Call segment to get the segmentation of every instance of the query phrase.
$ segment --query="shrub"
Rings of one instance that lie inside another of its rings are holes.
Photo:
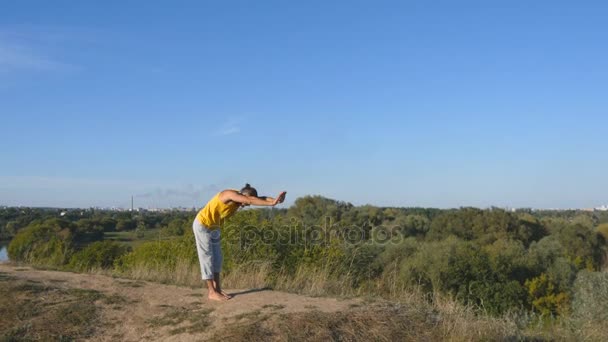
[[[428,235],[429,239],[440,240],[450,235],[454,235],[464,240],[476,240],[482,244],[489,244],[498,239],[505,239],[509,238],[521,241],[527,246],[533,241],[537,241],[548,233],[541,224],[533,218],[525,215],[521,217],[500,209],[483,210],[474,208],[461,208],[463,209],[452,211],[447,211],[437,217],[432,221]]]
[[[420,243],[415,238],[409,237],[398,243],[394,243],[388,244],[384,250],[383,250],[375,261],[381,265],[387,265],[393,263],[401,263],[405,259],[410,257],[417,252],[420,247]]]
[[[183,235],[187,228],[192,226],[190,225],[192,225],[191,221],[184,219],[179,218],[175,218],[168,223],[168,225],[163,228],[163,233],[164,231],[165,235],[172,236],[179,236]]]
[[[281,246],[277,245],[281,243],[274,237],[278,237],[277,225],[266,222],[258,223],[259,213],[238,212],[235,216],[231,218],[229,223],[221,229],[221,234],[222,248],[224,256],[224,269],[229,270],[252,261],[258,262],[275,261],[280,248],[283,247],[285,253],[291,252],[292,245],[288,244]]]
[[[579,224],[562,226],[556,230],[555,235],[558,240],[565,249],[565,253],[579,269],[597,270],[600,266],[604,255],[604,240],[600,239],[593,229],[587,226]]]
[[[382,251],[382,247],[368,242],[356,245],[351,245],[346,248],[344,257],[342,259],[341,269],[339,269],[340,273],[348,275],[352,280],[351,287],[357,287],[364,281],[376,278],[381,274],[383,265],[381,265],[375,262],[376,258]]]
[[[603,223],[605,224],[601,224],[596,228],[597,233],[601,235],[605,241],[608,241],[608,223]]]
[[[53,220],[39,221],[34,222],[19,232],[11,242],[8,248],[9,255],[12,260],[26,262],[39,265],[52,266],[60,266],[65,264],[73,251],[72,246],[73,234],[74,226],[68,222],[52,219]]]
[[[131,251],[131,248],[112,241],[99,241],[91,244],[82,250],[76,253],[72,256],[68,265],[69,268],[78,271],[88,271],[92,269],[99,268],[107,269],[113,266],[115,260]]]
[[[189,284],[192,279],[200,279],[200,274],[198,270],[198,260],[193,233],[175,239],[145,242],[138,246],[131,252],[120,257],[114,261],[115,270],[129,277],[165,282],[182,283]]]
[[[543,272],[553,264],[559,257],[565,257],[565,250],[561,243],[553,236],[547,236],[537,242],[533,242],[530,246],[527,254],[528,266],[538,275]]]
[[[573,316],[584,321],[595,322],[605,324],[608,320],[608,273],[604,272],[598,272],[580,271],[574,284],[574,296],[572,306],[573,312]]]
[[[505,275],[495,271],[487,254],[474,244],[451,237],[446,240],[424,244],[412,257],[404,260],[401,266],[405,282],[411,285],[420,285],[428,292],[436,292],[449,294],[465,304],[477,306],[493,314],[503,313],[509,310],[522,308],[525,304],[525,289],[516,281],[510,280]]]
[[[543,315],[548,315],[563,314],[568,312],[570,298],[568,294],[564,292],[560,292],[554,280],[552,279],[543,272],[541,275],[525,282],[533,307]]]
[[[576,331],[578,335],[576,340],[587,341],[608,341],[608,326],[606,323],[608,320],[608,273],[602,272],[592,272],[584,270],[579,272],[574,285],[572,304],[572,315],[568,321],[570,326],[568,328],[572,331]]]
[[[490,245],[483,246],[483,251],[487,253],[490,259],[493,268],[497,273],[501,274],[510,279],[515,280],[523,284],[524,281],[534,275],[533,271],[530,267],[527,258],[526,250],[522,242],[518,240],[504,239],[499,239]]]

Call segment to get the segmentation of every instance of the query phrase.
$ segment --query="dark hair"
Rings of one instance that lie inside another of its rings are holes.
[[[257,197],[257,191],[255,188],[251,187],[249,183],[247,183],[240,191],[241,194],[246,195],[253,196]]]

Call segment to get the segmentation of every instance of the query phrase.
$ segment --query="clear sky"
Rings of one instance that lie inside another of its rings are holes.
[[[0,8],[0,205],[67,206],[129,206],[131,194],[140,207],[201,206],[216,190],[241,187],[247,181],[267,195],[287,189],[290,199],[311,193],[360,204],[437,207],[492,206],[560,208],[597,206],[608,203],[608,2],[602,1],[269,1],[3,1]]]

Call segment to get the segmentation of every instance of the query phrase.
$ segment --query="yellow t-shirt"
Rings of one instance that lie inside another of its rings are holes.
[[[197,219],[205,226],[209,228],[219,228],[224,224],[224,219],[230,216],[236,212],[241,204],[232,201],[227,204],[222,202],[219,198],[220,193],[218,193],[199,211],[197,215]]]

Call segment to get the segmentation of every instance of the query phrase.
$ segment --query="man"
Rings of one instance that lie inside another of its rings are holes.
[[[262,206],[274,206],[285,201],[286,192],[281,192],[276,198],[268,197],[258,197],[257,190],[246,183],[246,186],[239,191],[233,190],[224,190],[215,195],[198,213],[193,223],[193,227],[196,244],[201,270],[202,279],[207,282],[208,292],[208,299],[213,300],[222,301],[230,299],[230,295],[221,290],[220,275],[223,259],[220,242],[220,228],[224,225],[224,220],[232,215],[240,208],[251,205]]]

